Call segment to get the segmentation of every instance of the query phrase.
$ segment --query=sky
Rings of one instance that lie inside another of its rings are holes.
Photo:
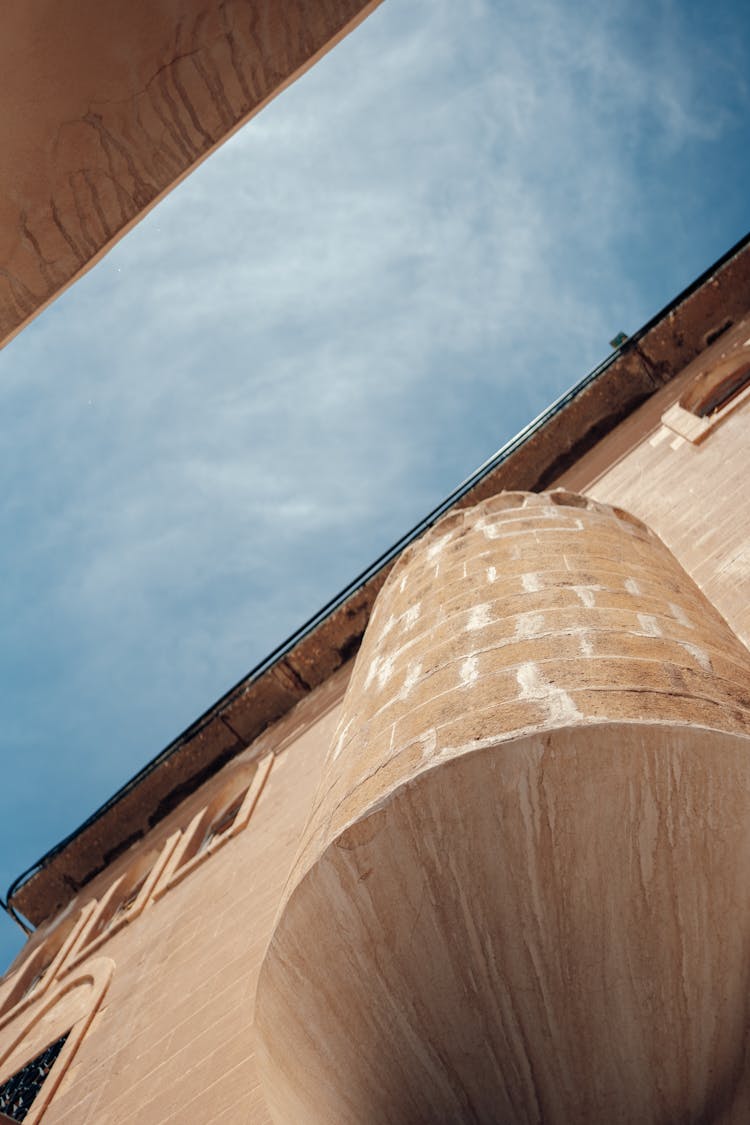
[[[0,352],[0,481],[0,697],[4,814],[0,821],[0,889],[68,833],[295,628],[535,415],[607,355],[613,335],[636,330],[747,231],[750,172],[750,5],[660,0],[387,0],[367,21],[192,174],[93,269]],[[16,953],[23,935],[0,916],[0,969]]]

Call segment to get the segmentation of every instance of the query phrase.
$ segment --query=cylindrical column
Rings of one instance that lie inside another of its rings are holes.
[[[266,1090],[277,1120],[296,1123],[611,1122],[748,1119],[743,1048],[750,979],[750,664],[747,651],[656,536],[628,514],[559,491],[548,495],[503,494],[472,509],[452,513],[400,558],[378,599],[346,697],[342,717],[261,975],[256,1009]]]

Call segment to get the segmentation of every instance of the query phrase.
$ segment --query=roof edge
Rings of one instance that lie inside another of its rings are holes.
[[[36,926],[67,904],[81,888],[237,754],[249,748],[260,733],[323,682],[357,651],[374,601],[394,560],[452,507],[472,504],[502,489],[539,490],[546,487],[712,342],[712,337],[750,308],[750,232],[733,246],[631,337],[487,460],[420,521],[289,636],[81,824],[13,881],[7,892],[8,909],[20,923],[19,912]]]

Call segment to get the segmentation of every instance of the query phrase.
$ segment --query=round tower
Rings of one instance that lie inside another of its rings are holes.
[[[448,515],[399,559],[376,603],[262,970],[257,995],[257,1021],[267,1100],[278,1120],[302,1125],[365,1122],[369,1125],[636,1123],[679,1120],[744,1121],[750,1119],[744,1042],[750,1007],[750,655],[657,536],[629,514],[569,493],[507,493]]]

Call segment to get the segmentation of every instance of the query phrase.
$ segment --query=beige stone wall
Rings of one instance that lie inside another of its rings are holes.
[[[675,417],[674,406],[707,364],[702,355],[555,483],[585,493],[601,501],[622,506],[641,518],[659,535],[746,645],[750,645],[750,494],[747,469],[750,462],[750,396],[747,391],[722,413],[698,443],[685,438],[679,431],[685,429]],[[750,320],[740,323],[709,351],[715,361],[733,353],[750,354]]]
[[[730,732],[745,729],[742,689],[746,652],[646,528],[570,497],[503,496],[486,504],[481,513],[457,512],[403,557],[378,605],[355,676],[355,687],[369,702],[342,717],[341,700],[352,669],[342,669],[159,826],[149,837],[102,873],[59,922],[35,935],[0,989],[0,1080],[70,1022],[71,995],[77,998],[74,1050],[44,1112],[44,1124],[116,1125],[137,1120],[153,1125],[201,1120],[269,1125],[271,1119],[256,1057],[254,1002],[261,964],[281,903],[296,883],[287,881],[313,811],[313,857],[321,851],[315,835],[314,795],[332,802],[343,826],[350,812],[343,795],[320,785],[326,759],[346,758],[349,771],[361,768],[353,742],[365,730],[372,746],[396,742],[421,761],[425,750],[477,741],[480,752],[444,793],[421,794],[409,816],[437,820],[473,809],[471,833],[455,823],[475,867],[481,833],[490,830],[482,800],[490,718],[499,738],[579,723],[585,712],[594,721],[644,718],[644,707],[664,725],[647,763],[659,801],[670,802],[671,771],[660,771],[661,756],[678,748],[690,764],[682,785],[691,809],[711,782],[700,735],[669,736],[667,724],[689,722],[683,693],[694,696],[704,724]],[[600,771],[588,774],[572,733],[547,771],[548,782],[568,752],[573,757],[556,781],[595,803],[633,785],[622,764],[645,753],[642,738],[621,732],[600,757]],[[540,749],[532,739],[520,747],[501,802],[521,844],[528,826],[517,797],[538,767]],[[246,788],[258,787],[261,774],[266,778],[243,829],[200,852],[204,832]],[[355,887],[378,903],[377,885],[370,877],[385,857],[369,861],[370,830],[345,855],[356,869]],[[721,748],[733,789],[732,825],[744,821],[742,760],[729,735]],[[717,870],[738,868],[728,856],[745,853],[745,841],[730,833],[707,859],[706,883],[717,883]],[[386,755],[355,788],[357,801],[367,797],[370,773],[386,794],[404,764]],[[531,876],[520,851],[502,896],[522,910]],[[425,704],[409,694],[425,672],[446,724],[424,724]],[[692,887],[699,853],[689,823],[673,822]],[[413,871],[399,897],[416,895],[407,928],[432,925]],[[316,949],[325,933],[352,938],[323,906],[320,936],[305,928],[301,939]],[[586,841],[569,846],[569,884],[575,888]],[[586,922],[592,964],[610,932]],[[712,928],[734,900],[733,883],[722,883]],[[668,895],[673,873],[656,865],[652,895]],[[24,999],[25,980],[45,965],[45,951],[56,958],[32,993]],[[394,908],[385,948],[399,948],[402,910]],[[399,896],[387,888],[376,917],[382,918]],[[119,899],[135,892],[128,917],[115,911]],[[594,849],[603,855],[613,834],[606,826]],[[641,928],[650,908],[644,899],[632,922]],[[628,469],[626,457],[592,486]],[[706,926],[696,924],[692,938],[705,948]],[[620,885],[588,880],[602,896]],[[619,988],[616,965],[602,995]],[[547,1088],[571,1077],[549,1071]],[[730,941],[717,972],[736,956]],[[584,1058],[571,1080],[580,1085],[585,1073]],[[719,594],[732,586],[708,574]],[[583,526],[601,525],[588,543]],[[401,844],[389,859],[403,867]],[[342,949],[329,951],[331,963],[342,961]],[[153,882],[140,887],[143,873],[153,872]],[[717,1066],[727,1062],[721,1038]],[[660,965],[657,941],[649,963]],[[330,1035],[316,1037],[314,1055]],[[640,438],[631,457],[644,455]],[[636,1020],[629,1034],[640,1042]],[[747,1090],[739,1112],[750,1106]]]
[[[260,1091],[255,1065],[252,1027],[254,994],[259,967],[280,897],[317,785],[321,761],[328,750],[348,672],[346,668],[258,741],[253,752],[276,755],[247,826],[143,909],[142,913],[109,937],[101,934],[90,958],[84,954],[68,975],[72,979],[94,962],[112,961],[111,982],[44,1116],[44,1125],[128,1125],[135,1121],[158,1125],[200,1122],[265,1125],[269,1120]],[[195,813],[210,803],[227,780],[225,770],[154,834],[116,864],[90,888],[101,902],[115,879],[139,863],[139,857],[157,850],[179,828],[187,829]],[[0,1056],[21,1027],[33,1022],[56,987],[54,983],[0,1031]],[[40,943],[37,937],[22,954],[14,968],[20,971]],[[0,1061],[0,1080],[12,1071],[17,1053],[5,1069]],[[62,987],[66,979],[65,964],[55,969]],[[228,772],[242,777],[242,762]],[[79,898],[72,914],[86,903]],[[75,947],[67,962],[75,964]]]
[[[517,798],[546,750],[527,733],[579,722],[655,718],[663,725],[658,748],[621,731],[619,746],[648,763],[657,804],[641,801],[611,745],[599,759],[599,772],[586,773],[573,731],[561,739],[559,757],[547,765],[547,785],[567,752],[573,762],[557,779],[572,786],[566,808],[574,821],[606,792],[615,804],[626,790],[635,821],[671,841],[633,918],[635,927],[668,900],[681,904],[669,923],[675,948],[661,967],[683,970],[687,950],[708,950],[707,916],[723,944],[710,981],[742,961],[748,922],[742,904],[750,860],[742,827],[750,818],[743,754],[733,741],[746,726],[747,654],[723,623],[716,608],[746,645],[750,639],[750,509],[746,479],[750,395],[744,393],[694,441],[681,430],[673,406],[696,374],[693,366],[634,414],[556,483],[586,493],[594,502],[587,516],[597,520],[596,502],[614,503],[639,517],[660,536],[698,586],[673,572],[648,531],[624,517],[614,535],[603,523],[596,550],[576,550],[581,510],[530,496],[520,512],[506,495],[488,503],[474,555],[464,549],[471,513],[457,513],[403,557],[378,604],[354,680],[366,703],[337,726],[350,667],[335,675],[86,888],[63,917],[33,937],[0,987],[0,1081],[71,1019],[77,1028],[61,1081],[44,1111],[44,1125],[189,1122],[270,1123],[256,1059],[252,1009],[261,963],[296,856],[298,881],[338,831],[360,815],[348,800],[377,803],[399,777],[404,762],[479,739],[473,763],[456,769],[452,791],[424,793],[405,816],[456,817],[455,829],[476,853],[487,809],[465,830],[466,808],[482,808],[484,738],[526,738],[501,801],[521,840],[531,824]],[[748,1022],[743,999],[718,1036],[716,996],[700,986],[690,1000],[684,1054],[673,1088],[689,1088],[704,1109],[701,1067],[684,1062],[699,1046],[696,1029],[713,1027],[716,1071],[744,1081],[711,1120],[743,1123],[750,1111],[750,1087],[726,1029]],[[219,820],[233,798],[254,785],[260,789],[245,826],[201,851],[204,809]],[[343,858],[357,877],[351,890],[377,896],[367,832]],[[585,848],[580,841],[566,859],[571,894],[584,914],[591,897],[616,893],[604,880],[593,879],[579,902],[577,878]],[[543,886],[543,864],[531,875],[520,855],[502,890],[522,912],[529,886]],[[701,886],[718,888],[713,908],[682,931],[687,899],[673,896]],[[523,534],[536,519],[533,558],[509,555],[502,526],[514,519]],[[357,786],[319,786],[326,758],[344,758]],[[363,772],[354,743],[364,732],[371,746],[398,746],[407,758],[385,754]],[[410,694],[427,671],[445,721],[425,724],[423,713],[435,703]],[[594,849],[628,848],[626,824],[614,814]],[[725,742],[706,753],[700,729],[669,735],[668,728],[691,723],[690,707],[698,728],[722,729]],[[614,922],[591,924],[590,965],[599,964]],[[596,986],[610,1001],[630,971],[627,958]],[[691,765],[680,779],[660,765],[676,748]],[[438,584],[444,620],[427,621],[426,607]],[[750,995],[750,983],[734,970],[731,997]],[[428,926],[416,882],[412,925]],[[642,1057],[637,1020],[624,1061]],[[318,791],[307,856],[297,853]],[[683,882],[667,860],[678,854],[689,877]],[[697,836],[679,811],[699,810]],[[259,760],[275,756],[261,789]],[[41,968],[46,972],[28,996],[23,991]],[[653,991],[653,1017],[668,1001]],[[117,912],[119,899],[136,894],[128,910]],[[563,1077],[550,1070],[544,1081],[558,1087]],[[396,899],[387,887],[380,914]],[[430,628],[421,649],[412,641]],[[320,819],[327,801],[334,820]],[[737,327],[738,347],[750,331]],[[400,930],[382,940],[398,944]],[[322,911],[323,934],[332,918]]]
[[[260,976],[256,1007],[265,1093],[276,1121],[307,1125],[364,1121],[371,1125],[448,1123],[539,1125],[708,1121],[743,1125],[750,1113],[750,1072],[744,1059],[750,910],[743,891],[750,873],[750,655],[655,534],[628,514],[568,492],[545,494],[506,493],[448,516],[400,557],[381,592],[352,676],[313,810]]]
[[[447,756],[521,733],[586,720],[681,720],[745,731],[748,721],[748,654],[656,535],[628,514],[565,492],[546,494],[504,493],[473,508],[450,513],[400,557],[378,599],[352,678],[349,700],[331,752],[325,787],[316,797],[315,828],[307,835],[297,871],[301,875],[330,839],[390,791],[394,775],[401,781]]]

